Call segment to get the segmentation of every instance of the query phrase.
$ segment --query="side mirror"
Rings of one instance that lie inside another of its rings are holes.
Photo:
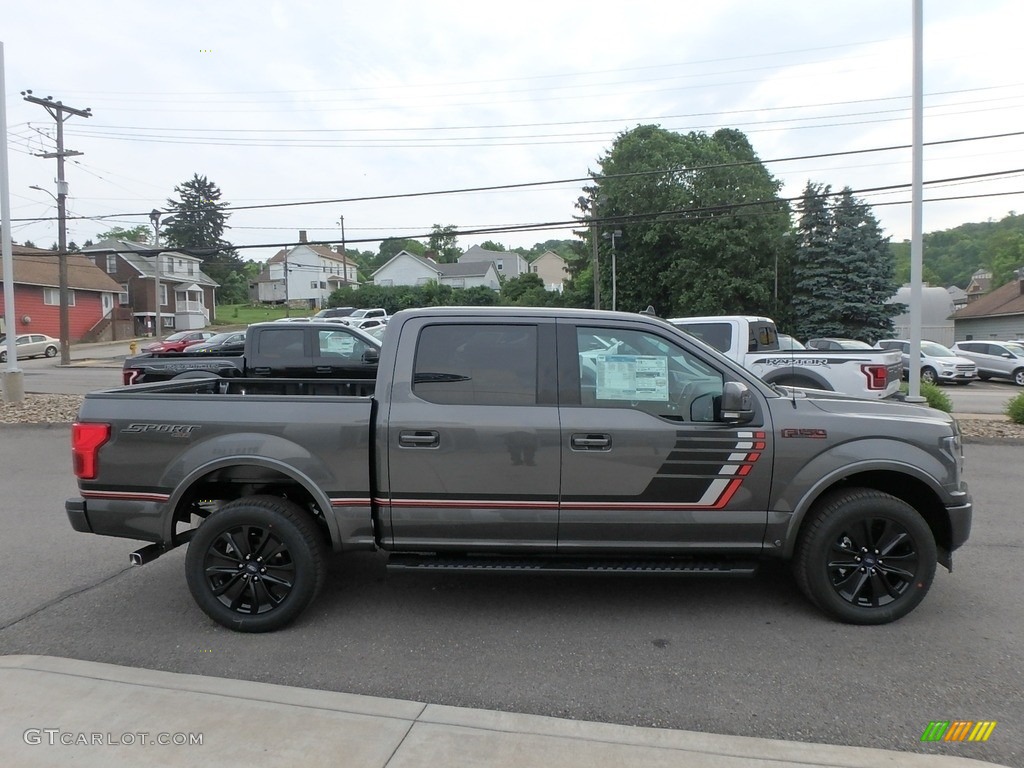
[[[753,395],[745,383],[729,381],[724,384],[721,402],[721,421],[732,424],[741,424],[749,422],[754,416]]]
[[[379,351],[375,348],[368,348],[363,353],[361,357],[363,363],[368,364],[377,364],[379,361]]]

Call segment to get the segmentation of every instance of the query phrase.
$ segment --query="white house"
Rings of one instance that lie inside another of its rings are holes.
[[[515,278],[530,271],[529,264],[525,258],[518,253],[506,251],[507,252],[490,251],[475,245],[458,258],[458,263],[463,264],[473,262],[494,262],[496,271],[500,276],[508,278]]]
[[[464,264],[439,263],[429,257],[419,256],[403,250],[372,274],[374,284],[384,286],[402,285],[409,286],[422,285],[433,282],[459,288],[483,286],[496,290],[500,289],[500,280],[494,264],[489,261],[472,262]]]
[[[358,285],[357,264],[348,259],[340,245],[336,251],[326,246],[307,244],[306,231],[299,231],[300,245],[280,251],[268,260],[266,266],[255,284],[255,299],[260,302],[304,302],[311,308],[323,307],[331,293],[341,287],[354,287]]]
[[[540,276],[547,290],[561,293],[565,282],[569,279],[570,275],[564,258],[552,251],[548,250],[535,259],[529,266],[530,271]]]

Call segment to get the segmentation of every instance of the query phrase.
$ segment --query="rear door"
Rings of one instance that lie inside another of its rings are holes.
[[[554,321],[456,318],[409,319],[403,326],[396,355],[399,361],[414,360],[412,371],[394,370],[383,439],[378,428],[378,444],[386,455],[379,480],[383,538],[387,546],[406,551],[511,551],[554,552],[556,541],[561,457],[554,359]]]
[[[724,382],[731,378],[730,370],[717,367],[712,360],[687,350],[672,336],[615,325],[583,325],[567,319],[558,324],[562,474],[558,552],[683,553],[690,549],[759,552],[767,521],[773,447],[767,436],[763,412],[751,424],[738,427],[716,421]]]

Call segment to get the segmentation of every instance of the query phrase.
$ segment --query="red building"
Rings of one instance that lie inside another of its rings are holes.
[[[15,322],[14,333],[42,333],[56,338],[60,337],[59,259],[56,252],[16,245],[12,246]],[[113,319],[122,287],[100,269],[88,258],[79,254],[68,254],[68,295],[69,343],[124,339],[128,334],[117,335]],[[3,293],[0,289],[0,328],[2,328],[6,313]]]

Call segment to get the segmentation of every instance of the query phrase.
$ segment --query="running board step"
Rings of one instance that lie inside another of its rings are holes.
[[[753,576],[759,564],[753,560],[719,558],[715,559],[677,558],[640,559],[544,557],[448,556],[405,554],[391,554],[387,564],[388,571],[402,571],[526,573],[607,574],[726,576]]]

